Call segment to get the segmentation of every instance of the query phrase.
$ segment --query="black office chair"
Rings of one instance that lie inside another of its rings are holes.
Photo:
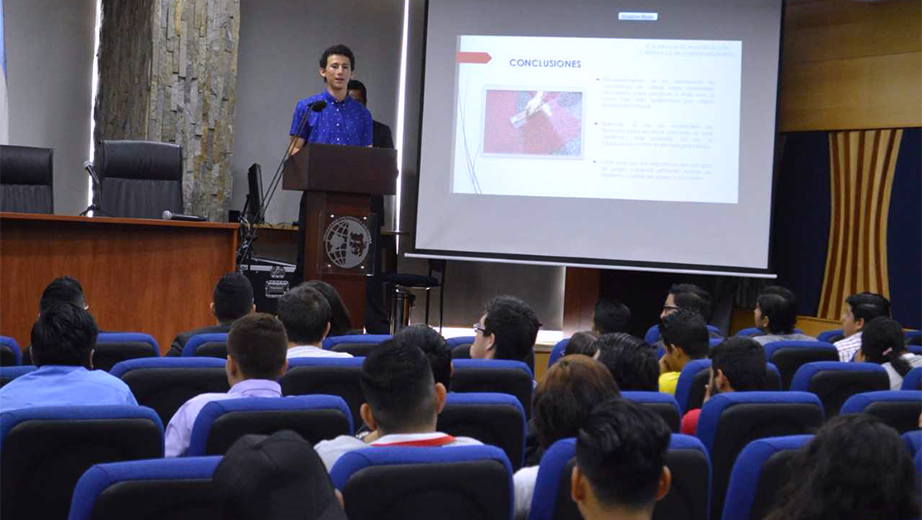
[[[428,272],[427,276],[401,273],[384,273],[383,278],[384,284],[390,295],[388,299],[389,311],[394,332],[406,325],[409,318],[409,305],[402,307],[403,311],[397,310],[402,299],[397,296],[407,297],[406,291],[416,289],[425,291],[426,297],[425,324],[429,324],[431,289],[439,289],[439,333],[442,329],[444,312],[444,287],[447,262],[443,260],[437,260],[429,259],[428,264]]]
[[[182,179],[183,175],[182,147],[176,144],[142,141],[104,141],[98,144],[93,167],[100,181],[100,193],[94,193],[94,200],[101,208],[100,214],[115,217],[144,218],[160,219],[165,209],[174,213],[183,213]]]
[[[52,214],[54,210],[53,199],[53,149],[3,145],[0,149],[0,211],[9,212],[36,213]]]

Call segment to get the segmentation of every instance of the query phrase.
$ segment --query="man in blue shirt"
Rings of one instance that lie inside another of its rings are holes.
[[[38,370],[19,377],[0,389],[0,412],[36,406],[89,405],[137,405],[137,401],[126,384],[119,379],[103,371],[92,370],[92,355],[98,332],[95,320],[85,309],[72,303],[58,303],[40,314],[31,331],[32,357]]]

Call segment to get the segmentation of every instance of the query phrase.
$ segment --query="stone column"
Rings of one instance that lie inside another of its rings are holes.
[[[96,123],[94,139],[133,139],[177,143],[183,146],[183,195],[185,212],[203,216],[213,221],[226,221],[233,179],[230,169],[230,156],[233,144],[236,95],[237,55],[240,16],[239,0],[104,0],[99,55],[99,86],[94,115]]]

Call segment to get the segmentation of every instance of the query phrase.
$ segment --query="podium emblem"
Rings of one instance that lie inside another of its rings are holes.
[[[344,269],[352,269],[363,264],[368,256],[371,246],[372,236],[368,227],[362,219],[350,216],[342,216],[331,221],[323,233],[323,243],[325,252],[328,259],[335,266]]]

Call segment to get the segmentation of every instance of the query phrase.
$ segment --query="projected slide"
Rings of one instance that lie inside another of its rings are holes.
[[[741,41],[517,37],[459,35],[456,76],[456,108],[453,131],[452,192],[462,194],[725,203],[738,202],[741,62]]]

